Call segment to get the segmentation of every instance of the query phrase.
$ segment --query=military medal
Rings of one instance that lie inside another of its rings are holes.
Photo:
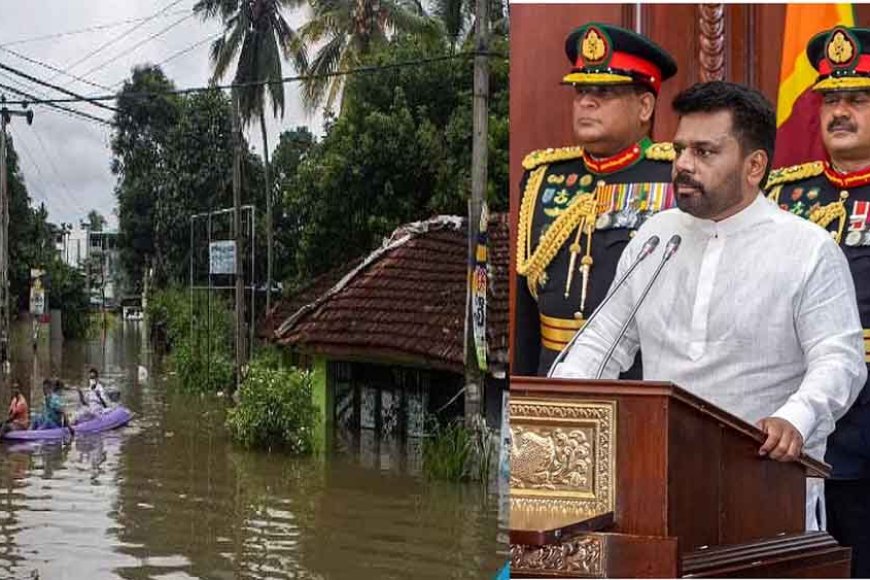
[[[596,222],[596,229],[605,229],[611,226],[612,220],[611,214],[609,213],[603,213],[598,216]]]
[[[544,191],[542,198],[542,203],[547,204],[551,203],[556,192],[556,188],[548,187]]]

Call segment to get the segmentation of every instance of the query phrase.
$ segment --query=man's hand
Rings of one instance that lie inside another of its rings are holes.
[[[775,417],[767,417],[760,420],[756,425],[760,429],[768,436],[759,451],[760,456],[768,455],[772,459],[784,462],[794,461],[798,459],[803,448],[803,439],[801,434],[791,423],[784,419]]]

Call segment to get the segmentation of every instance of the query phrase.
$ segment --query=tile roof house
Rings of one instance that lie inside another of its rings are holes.
[[[320,276],[295,296],[276,305],[266,323],[274,341],[309,354],[408,365],[462,373],[466,295],[468,246],[465,219],[454,216],[440,216],[401,226],[381,246],[370,254]],[[502,377],[506,371],[508,356],[508,292],[509,242],[507,214],[494,214],[488,227],[490,272],[487,307],[487,341],[490,372]]]
[[[464,341],[468,247],[466,219],[455,216],[440,216],[400,226],[375,251],[319,276],[306,287],[276,304],[260,329],[260,335],[297,353],[315,373],[315,395],[328,433],[333,422],[343,426],[338,435],[353,433],[359,449],[373,449],[370,437],[387,442],[394,434],[413,439],[422,434],[429,415],[445,419],[464,413]],[[507,387],[509,242],[507,213],[491,215],[488,228],[489,266],[487,312],[487,371],[480,400],[489,426],[501,423],[502,394]]]

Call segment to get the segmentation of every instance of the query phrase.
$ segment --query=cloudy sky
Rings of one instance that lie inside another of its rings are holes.
[[[115,92],[134,66],[145,63],[159,64],[179,88],[207,85],[209,78],[208,41],[222,29],[218,21],[205,22],[192,15],[193,0],[1,0],[2,16],[0,20],[0,63],[79,94],[92,95]],[[9,129],[21,158],[23,174],[33,203],[46,203],[51,221],[78,223],[94,207],[107,217],[111,226],[116,226],[114,189],[115,179],[109,171],[111,128],[39,105],[31,127],[21,118],[14,118]],[[319,115],[307,116],[302,111],[296,85],[288,85],[285,90],[285,113],[283,119],[267,119],[272,149],[281,130],[305,124],[319,135],[322,121]],[[0,70],[0,84],[40,96],[65,96],[4,70]],[[108,120],[112,113],[85,103],[69,106]],[[292,27],[297,27],[304,21],[305,12],[285,14]],[[259,153],[262,147],[258,128],[254,126],[249,141]],[[8,100],[19,99],[19,95],[0,87],[0,91]],[[92,85],[66,76],[74,74]],[[288,65],[284,72],[285,77],[294,73]],[[68,74],[61,74],[43,65],[62,70]]]

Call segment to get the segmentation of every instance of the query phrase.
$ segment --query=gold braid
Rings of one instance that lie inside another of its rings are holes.
[[[826,229],[834,219],[839,219],[838,229],[835,238],[836,243],[840,244],[845,225],[847,214],[845,207],[845,201],[848,197],[848,192],[841,192],[839,200],[811,210],[808,217],[810,221]]]
[[[779,199],[781,192],[783,188],[783,185],[777,185],[771,189],[767,197],[767,198],[775,204],[779,205]]]
[[[591,214],[594,220],[597,204],[595,195],[590,193],[576,196],[562,214],[552,222],[549,228],[543,236],[531,257],[517,261],[517,273],[526,277],[530,288],[535,287],[541,276],[564,244],[574,229],[586,218]],[[527,254],[521,258],[526,258]]]
[[[529,257],[531,253],[532,234],[534,211],[538,194],[546,172],[547,166],[543,165],[534,170],[530,175],[523,193],[519,217],[516,267],[518,275],[525,276],[528,268]],[[537,288],[529,282],[529,289],[533,296],[537,299]]]

